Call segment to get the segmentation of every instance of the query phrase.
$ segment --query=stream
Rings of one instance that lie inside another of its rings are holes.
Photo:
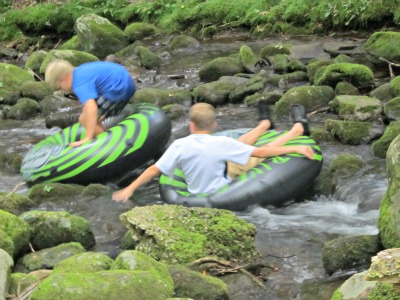
[[[324,159],[323,170],[315,185],[305,196],[282,207],[250,207],[247,211],[235,213],[257,227],[256,245],[262,256],[263,261],[278,268],[277,272],[270,272],[265,283],[267,289],[255,291],[247,290],[239,284],[231,300],[260,299],[285,300],[290,299],[320,300],[331,299],[332,294],[339,285],[356,271],[338,272],[330,276],[325,271],[322,264],[322,249],[325,242],[340,236],[378,233],[377,221],[380,202],[388,186],[385,160],[376,158],[371,154],[370,145],[351,146],[333,142],[325,142],[320,144]],[[202,42],[199,48],[175,54],[164,60],[159,72],[145,71],[140,73],[137,88],[150,87],[191,89],[199,84],[198,71],[201,65],[215,57],[228,55],[237,52],[242,44],[248,44],[256,53],[267,44],[288,43],[295,45],[298,57],[305,61],[315,57],[327,57],[323,49],[323,43],[337,40],[345,41],[353,38],[314,37],[250,40],[242,36],[231,36]],[[62,204],[44,204],[38,209],[51,210],[65,210],[86,218],[90,221],[96,237],[96,246],[91,250],[104,252],[114,257],[120,252],[118,246],[125,230],[119,220],[120,214],[136,206],[161,203],[156,180],[136,191],[133,201],[121,204],[111,201],[111,194],[117,187],[115,183],[109,183],[111,190],[109,194],[84,202],[74,199]],[[21,121],[9,120],[0,120],[0,152],[5,153],[17,153],[24,155],[36,142],[56,132],[58,128],[47,129],[42,118]],[[350,153],[361,157],[366,165],[354,175],[340,178],[334,190],[327,193],[319,183],[330,176],[327,171],[333,159],[341,153]],[[243,104],[234,104],[217,108],[218,130],[256,126],[256,108],[250,108]],[[22,179],[20,175],[1,174],[0,183],[0,191],[10,192]],[[186,117],[173,121],[173,132],[171,141],[188,134]],[[167,39],[165,41],[155,40],[143,41],[155,52],[162,51]],[[310,126],[321,125],[324,117],[316,115],[310,119]],[[288,121],[274,120],[277,128],[288,129],[291,125]],[[184,74],[184,79],[169,79],[170,74]],[[17,192],[23,194],[27,193],[29,187],[23,186]],[[355,39],[361,43],[363,39]]]

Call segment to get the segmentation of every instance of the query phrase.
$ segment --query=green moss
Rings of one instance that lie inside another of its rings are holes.
[[[50,183],[44,184],[46,183],[40,183],[42,184],[37,184],[31,187],[28,192],[28,197],[38,204],[45,202],[51,202],[64,201],[69,199],[72,197],[80,195],[84,191],[85,187],[80,185],[74,184]]]
[[[146,37],[156,34],[156,28],[152,25],[147,23],[141,22],[130,23],[125,29],[124,32],[130,43],[131,42],[135,42],[136,40],[140,40]]]
[[[290,53],[290,45],[280,44],[277,44],[273,45],[268,45],[264,47],[260,50],[260,54],[261,58],[266,59],[268,59],[268,57],[273,56],[278,54],[282,54],[289,55]]]
[[[39,278],[35,275],[34,274],[18,273],[12,273],[11,276],[10,286],[8,294],[15,296],[23,294],[21,292],[25,291],[32,288],[32,286],[36,286],[37,285],[41,282]]]
[[[137,207],[119,217],[130,231],[134,240],[138,242],[136,249],[158,259],[169,262],[190,262],[198,258],[213,255],[232,261],[238,261],[252,259],[258,255],[254,248],[254,241],[255,227],[241,219],[235,217],[231,211],[201,208],[188,208],[172,205]],[[238,239],[241,243],[235,243]]]
[[[375,288],[374,288],[370,291],[368,295],[367,300],[400,300],[400,295],[398,289],[394,288],[393,284],[387,283],[386,284],[382,283],[378,283]]]
[[[14,193],[10,194],[5,192],[0,192],[0,209],[16,215],[18,215],[22,212],[27,210],[33,207],[35,204],[32,200],[22,195]]]
[[[242,73],[244,70],[242,65],[234,59],[229,57],[219,57],[211,61],[202,65],[199,71],[199,76],[202,81],[209,82],[217,80],[222,76],[227,76],[234,75],[238,73]]]
[[[140,46],[135,47],[134,51],[138,56],[143,67],[147,69],[156,69],[160,67],[162,61],[160,57],[156,54],[146,47],[142,46],[138,45]]]
[[[400,96],[400,76],[395,77],[393,80],[390,81],[391,88],[394,95],[396,97]]]
[[[43,50],[37,50],[39,51],[34,51],[28,58],[25,64],[25,69],[31,69],[33,72],[38,73],[39,73],[40,67],[43,61],[47,54],[47,52]]]
[[[110,257],[103,253],[89,252],[84,253],[78,253],[67,258],[66,258],[58,263],[53,270],[54,274],[65,273],[69,272],[74,274],[85,273],[95,273],[101,271],[109,270],[114,262]]]
[[[333,120],[330,119],[325,121],[326,128],[333,136],[338,138],[341,141],[347,144],[358,145],[363,143],[368,138],[370,130],[372,126],[372,123],[366,122],[349,121],[345,121]]]
[[[2,249],[5,251],[12,257],[14,256],[15,250],[13,241],[4,231],[0,229],[0,249]]]
[[[350,173],[354,173],[358,171],[363,167],[365,166],[365,162],[363,160],[356,156],[351,154],[339,154],[332,162],[330,168],[331,173],[342,172]]]
[[[372,34],[364,45],[364,49],[367,54],[372,58],[374,62],[378,64],[382,64],[382,62],[378,59],[382,57],[394,63],[400,63],[400,61],[398,57],[398,53],[400,45],[399,32],[387,31],[386,32],[380,31],[381,32],[376,32]]]
[[[386,153],[391,143],[400,133],[400,121],[397,121],[390,123],[386,128],[384,133],[383,136],[373,143],[371,148],[375,156],[382,158],[386,158]]]
[[[178,103],[179,104],[184,104],[191,101],[192,97],[191,93],[188,91],[179,89],[175,90],[155,88],[144,88],[136,91],[136,92],[131,102],[138,103],[144,102],[149,103],[156,103],[160,106],[165,106],[165,105]]]
[[[341,300],[345,299],[343,297],[343,294],[339,291],[341,290],[336,290],[332,296],[331,300]]]
[[[4,211],[0,209],[0,229],[8,235],[13,242],[14,246],[14,255],[12,255],[14,258],[23,253],[27,250],[30,238],[30,231],[27,223],[20,219],[14,215]]]
[[[0,92],[0,98],[3,98],[3,104],[15,104],[20,95],[20,91],[19,89],[22,83],[26,81],[34,81],[34,77],[28,72],[19,68],[19,67],[10,64],[4,63],[0,63],[0,81],[1,85]]]

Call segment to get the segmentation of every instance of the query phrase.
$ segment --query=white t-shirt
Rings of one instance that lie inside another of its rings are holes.
[[[180,168],[185,175],[185,179],[188,185],[188,189],[192,194],[209,193],[213,193],[231,181],[226,174],[224,176],[227,161],[243,165],[246,164],[254,149],[254,146],[247,145],[229,137],[221,136],[214,136],[206,134],[192,134],[188,136],[174,141],[161,158],[155,164],[160,171],[168,176],[172,177],[175,169]]]

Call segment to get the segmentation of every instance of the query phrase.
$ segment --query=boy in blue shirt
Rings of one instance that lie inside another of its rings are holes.
[[[83,105],[83,110],[78,120],[86,130],[86,135],[84,139],[70,144],[73,147],[79,146],[105,131],[101,123],[105,118],[118,115],[127,104],[135,92],[135,85],[132,77],[126,68],[118,64],[109,62],[91,62],[83,64],[77,67],[73,67],[69,62],[62,60],[55,60],[48,65],[45,72],[45,80],[52,88],[59,89],[68,92],[73,92],[78,98]]]

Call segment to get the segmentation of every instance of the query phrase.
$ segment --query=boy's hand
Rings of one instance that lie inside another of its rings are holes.
[[[91,139],[85,138],[79,141],[74,142],[69,144],[70,147],[77,147],[85,143]]]
[[[133,193],[129,188],[125,188],[125,189],[120,190],[113,193],[112,196],[112,200],[116,202],[126,202],[133,194]]]

